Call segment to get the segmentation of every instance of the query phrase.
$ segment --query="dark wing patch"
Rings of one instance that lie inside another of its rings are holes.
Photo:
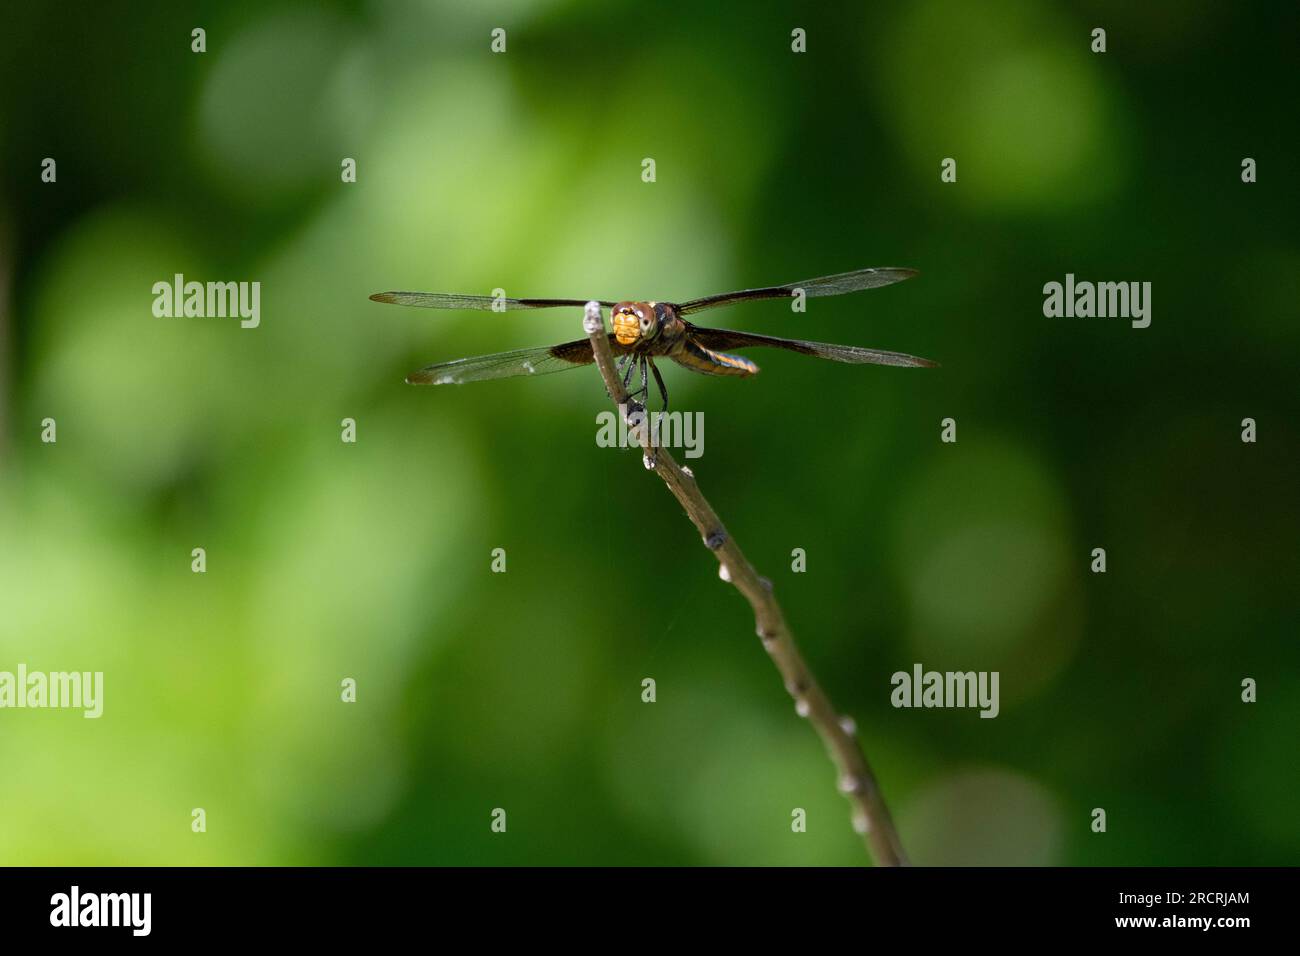
[[[560,307],[583,308],[590,299],[548,299],[538,298],[498,300],[490,296],[477,296],[454,294],[392,291],[372,294],[369,298],[374,301],[415,307],[441,309],[493,311],[503,308],[507,310],[534,309]],[[610,307],[614,302],[600,301],[601,306]]]
[[[721,352],[750,347],[777,348],[838,362],[852,364],[872,364],[911,367],[936,367],[937,363],[907,354],[860,347],[781,338],[729,330],[693,327],[689,335],[706,348]]]
[[[548,374],[593,363],[593,355],[590,340],[582,339],[549,347],[531,348],[483,356],[459,359],[428,366],[407,376],[406,381],[411,384],[457,384],[519,376]],[[614,340],[611,333],[610,344],[616,355],[627,350]]]
[[[807,297],[832,296],[885,286],[908,279],[918,274],[916,270],[908,268],[883,267],[864,269],[777,286],[731,292],[695,299],[681,304],[678,308],[679,314],[688,314],[745,301],[778,298],[792,298],[797,289],[802,289]]]

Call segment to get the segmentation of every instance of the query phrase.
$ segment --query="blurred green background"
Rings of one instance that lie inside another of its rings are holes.
[[[860,732],[915,862],[942,864],[1287,864],[1300,854],[1296,372],[1300,253],[1296,229],[1295,4],[1078,3],[943,0],[838,6],[389,1],[14,7],[0,42],[0,669],[104,670],[106,712],[0,711],[0,864],[860,864],[866,859],[817,738],[795,713],[737,597],[675,502],[632,452],[597,448],[595,415],[609,407],[595,370],[453,388],[415,389],[402,376],[428,362],[581,337],[578,313],[440,313],[371,304],[368,293],[395,288],[542,296],[678,299],[870,266],[914,266],[918,280],[862,295],[712,312],[706,324],[907,351],[942,361],[936,372],[832,365],[782,353],[752,353],[764,372],[744,382],[666,371],[675,406],[706,414],[700,485],[780,597],[809,661]],[[1001,671],[1001,714],[891,708],[889,677],[913,666]],[[1042,285],[1065,277],[1152,282],[1152,324],[1043,318]],[[261,324],[153,317],[151,285],[180,272],[190,279],[262,282]],[[1091,548],[1107,548],[1109,572],[1089,573]],[[1259,703],[1240,703],[1241,678],[1259,681]],[[1108,53],[1088,51],[1093,27],[1108,29]],[[939,443],[943,417],[958,420],[958,443]],[[1108,833],[1089,832],[1092,807],[1107,809]],[[958,183],[940,183],[939,163],[958,159]],[[339,702],[342,678],[358,680],[358,702]],[[489,832],[494,807],[508,810],[508,833]],[[208,572],[190,573],[193,547],[207,548]],[[507,29],[507,53],[489,52],[492,28]],[[1240,182],[1245,156],[1258,160],[1259,183]],[[1239,441],[1245,416],[1258,421],[1258,444]],[[357,419],[357,444],[340,442],[342,418]],[[791,833],[792,808],[808,811],[808,833]],[[58,443],[40,442],[43,418],[57,419]],[[342,158],[357,160],[358,182],[340,182]],[[191,28],[206,29],[207,53],[191,53]],[[489,573],[496,547],[507,549],[508,573]],[[39,181],[44,157],[57,159],[57,183]],[[807,54],[790,52],[793,28],[807,30]],[[207,833],[190,832],[193,807],[207,810]],[[791,573],[794,547],[807,550],[807,573]],[[657,680],[657,703],[641,703],[644,677]],[[657,182],[641,182],[642,158],[656,159]]]

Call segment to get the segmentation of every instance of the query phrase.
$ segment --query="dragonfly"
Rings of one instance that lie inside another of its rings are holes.
[[[841,363],[933,368],[937,363],[908,354],[849,345],[839,345],[700,326],[685,317],[753,300],[832,296],[884,287],[916,276],[916,269],[888,267],[862,269],[793,283],[721,293],[683,302],[594,300],[611,311],[612,332],[607,333],[626,390],[639,371],[638,389],[628,397],[649,399],[649,375],[653,377],[667,410],[668,391],[655,359],[668,359],[691,371],[713,376],[748,377],[760,372],[757,363],[734,352],[748,348],[774,348]],[[425,366],[405,378],[411,384],[459,384],[520,376],[548,374],[590,364],[595,360],[589,338],[553,345],[458,359]],[[590,299],[516,298],[440,293],[391,291],[370,295],[372,301],[424,308],[491,311],[583,307]]]

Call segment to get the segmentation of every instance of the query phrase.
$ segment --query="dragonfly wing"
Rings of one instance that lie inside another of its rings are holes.
[[[873,364],[912,367],[936,367],[937,363],[907,354],[860,347],[781,338],[728,330],[694,327],[689,334],[699,345],[719,353],[749,347],[777,348],[838,362],[852,364]]]
[[[483,356],[459,359],[427,366],[407,376],[406,381],[411,384],[459,384],[519,376],[548,374],[593,363],[593,354],[591,344],[588,338],[549,347],[530,348]],[[611,333],[609,342],[616,354],[626,350],[615,341]]]
[[[864,269],[777,286],[731,292],[695,299],[681,304],[678,308],[679,314],[688,314],[745,301],[776,298],[791,298],[801,289],[807,297],[831,296],[886,286],[912,277],[918,274],[916,270],[908,268],[883,267]]]
[[[568,307],[582,308],[590,300],[529,298],[525,299],[500,299],[490,296],[478,296],[454,294],[394,291],[375,293],[369,297],[372,301],[410,306],[439,309],[492,311]],[[612,306],[613,302],[601,301],[602,306]]]

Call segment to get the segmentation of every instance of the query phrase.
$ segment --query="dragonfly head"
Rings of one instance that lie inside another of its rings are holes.
[[[660,327],[656,311],[652,303],[644,302],[620,302],[613,307],[611,317],[615,338],[621,345],[630,346],[640,341],[650,341],[658,335]]]

